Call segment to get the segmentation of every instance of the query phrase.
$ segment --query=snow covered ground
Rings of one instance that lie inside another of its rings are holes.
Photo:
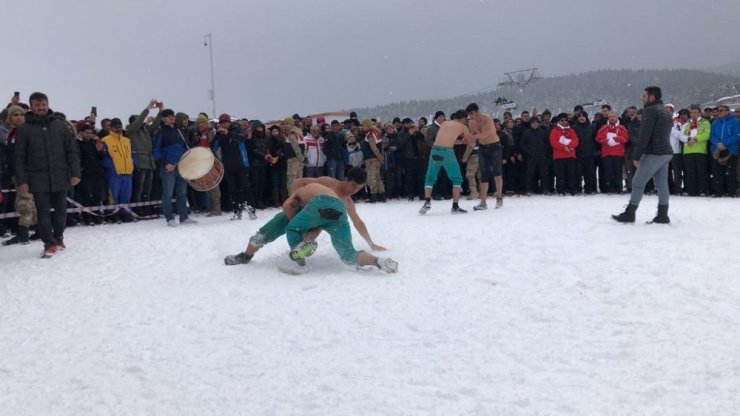
[[[509,198],[504,209],[450,216],[448,201],[435,202],[428,216],[417,215],[418,201],[358,206],[374,238],[401,264],[397,276],[343,267],[324,234],[318,252],[310,259],[311,273],[298,277],[281,274],[275,268],[288,251],[284,238],[261,250],[250,265],[224,267],[222,257],[243,249],[248,237],[276,211],[262,211],[256,221],[230,222],[227,217],[200,220],[199,225],[167,228],[162,221],[68,229],[66,251],[48,260],[39,259],[41,244],[0,248],[0,415],[679,415],[736,415],[740,410],[740,312],[738,199],[672,199],[670,226],[643,224],[655,214],[656,197],[645,197],[635,225],[614,224],[608,215],[622,211],[627,196]],[[355,234],[358,249],[367,245]]]

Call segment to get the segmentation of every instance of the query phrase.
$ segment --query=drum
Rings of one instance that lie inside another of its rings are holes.
[[[180,175],[195,190],[204,192],[212,189],[219,185],[224,175],[224,169],[222,163],[217,159],[209,148],[203,147],[194,147],[185,152],[176,166]]]

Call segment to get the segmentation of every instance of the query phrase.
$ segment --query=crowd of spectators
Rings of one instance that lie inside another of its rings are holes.
[[[216,217],[231,211],[233,220],[240,220],[245,212],[254,219],[257,210],[280,206],[292,190],[292,182],[299,177],[331,176],[342,181],[348,168],[355,166],[367,169],[368,186],[354,198],[371,203],[382,203],[392,199],[423,199],[424,175],[437,128],[446,118],[445,111],[437,111],[432,118],[396,118],[384,123],[372,118],[359,119],[355,112],[345,120],[328,120],[323,116],[291,116],[269,123],[221,114],[212,119],[205,112],[192,116],[165,108],[162,101],[152,100],[139,113],[128,116],[126,125],[118,118],[98,120],[94,113],[77,120],[69,119],[62,113],[54,112],[49,116],[63,122],[79,147],[80,183],[70,189],[67,196],[83,207],[110,205],[121,207],[110,210],[89,210],[67,215],[67,226],[130,222],[163,215],[170,226],[197,222],[189,216],[198,213]],[[582,195],[628,193],[635,170],[632,153],[638,138],[642,110],[632,105],[621,112],[605,104],[597,114],[587,114],[581,106],[555,116],[549,111],[523,111],[516,116],[508,111],[494,121],[503,149],[503,191],[506,196],[539,194]],[[701,107],[694,105],[681,110],[665,104],[675,117],[671,141],[674,153],[669,181],[672,195],[738,197],[738,147],[740,143],[740,109]],[[18,215],[0,220],[0,237],[13,237],[3,243],[28,242],[35,220],[32,196],[16,192],[15,132],[32,113],[16,94],[0,115],[0,176],[2,187],[0,214],[17,211]],[[176,165],[186,149],[197,146],[209,148],[224,166],[224,181],[209,192],[194,191],[177,173]],[[464,177],[463,192],[470,199],[479,198],[477,147],[461,144],[454,147]],[[434,199],[450,199],[452,186],[443,169],[433,191]]]

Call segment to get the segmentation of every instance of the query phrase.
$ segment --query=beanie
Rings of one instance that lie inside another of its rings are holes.
[[[231,117],[226,113],[222,113],[219,117],[218,119],[219,123],[222,123],[227,122],[231,123]]]
[[[203,114],[199,114],[201,115],[198,115],[197,120],[198,123],[202,123],[200,122],[206,123],[208,122],[208,118]]]

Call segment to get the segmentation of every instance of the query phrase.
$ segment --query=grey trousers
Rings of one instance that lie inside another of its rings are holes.
[[[630,199],[630,203],[634,205],[639,205],[644,193],[645,187],[648,182],[652,178],[659,197],[659,205],[669,205],[669,189],[668,185],[669,163],[671,162],[673,155],[658,155],[644,154],[640,160],[640,165],[635,172],[632,183],[632,190]]]

